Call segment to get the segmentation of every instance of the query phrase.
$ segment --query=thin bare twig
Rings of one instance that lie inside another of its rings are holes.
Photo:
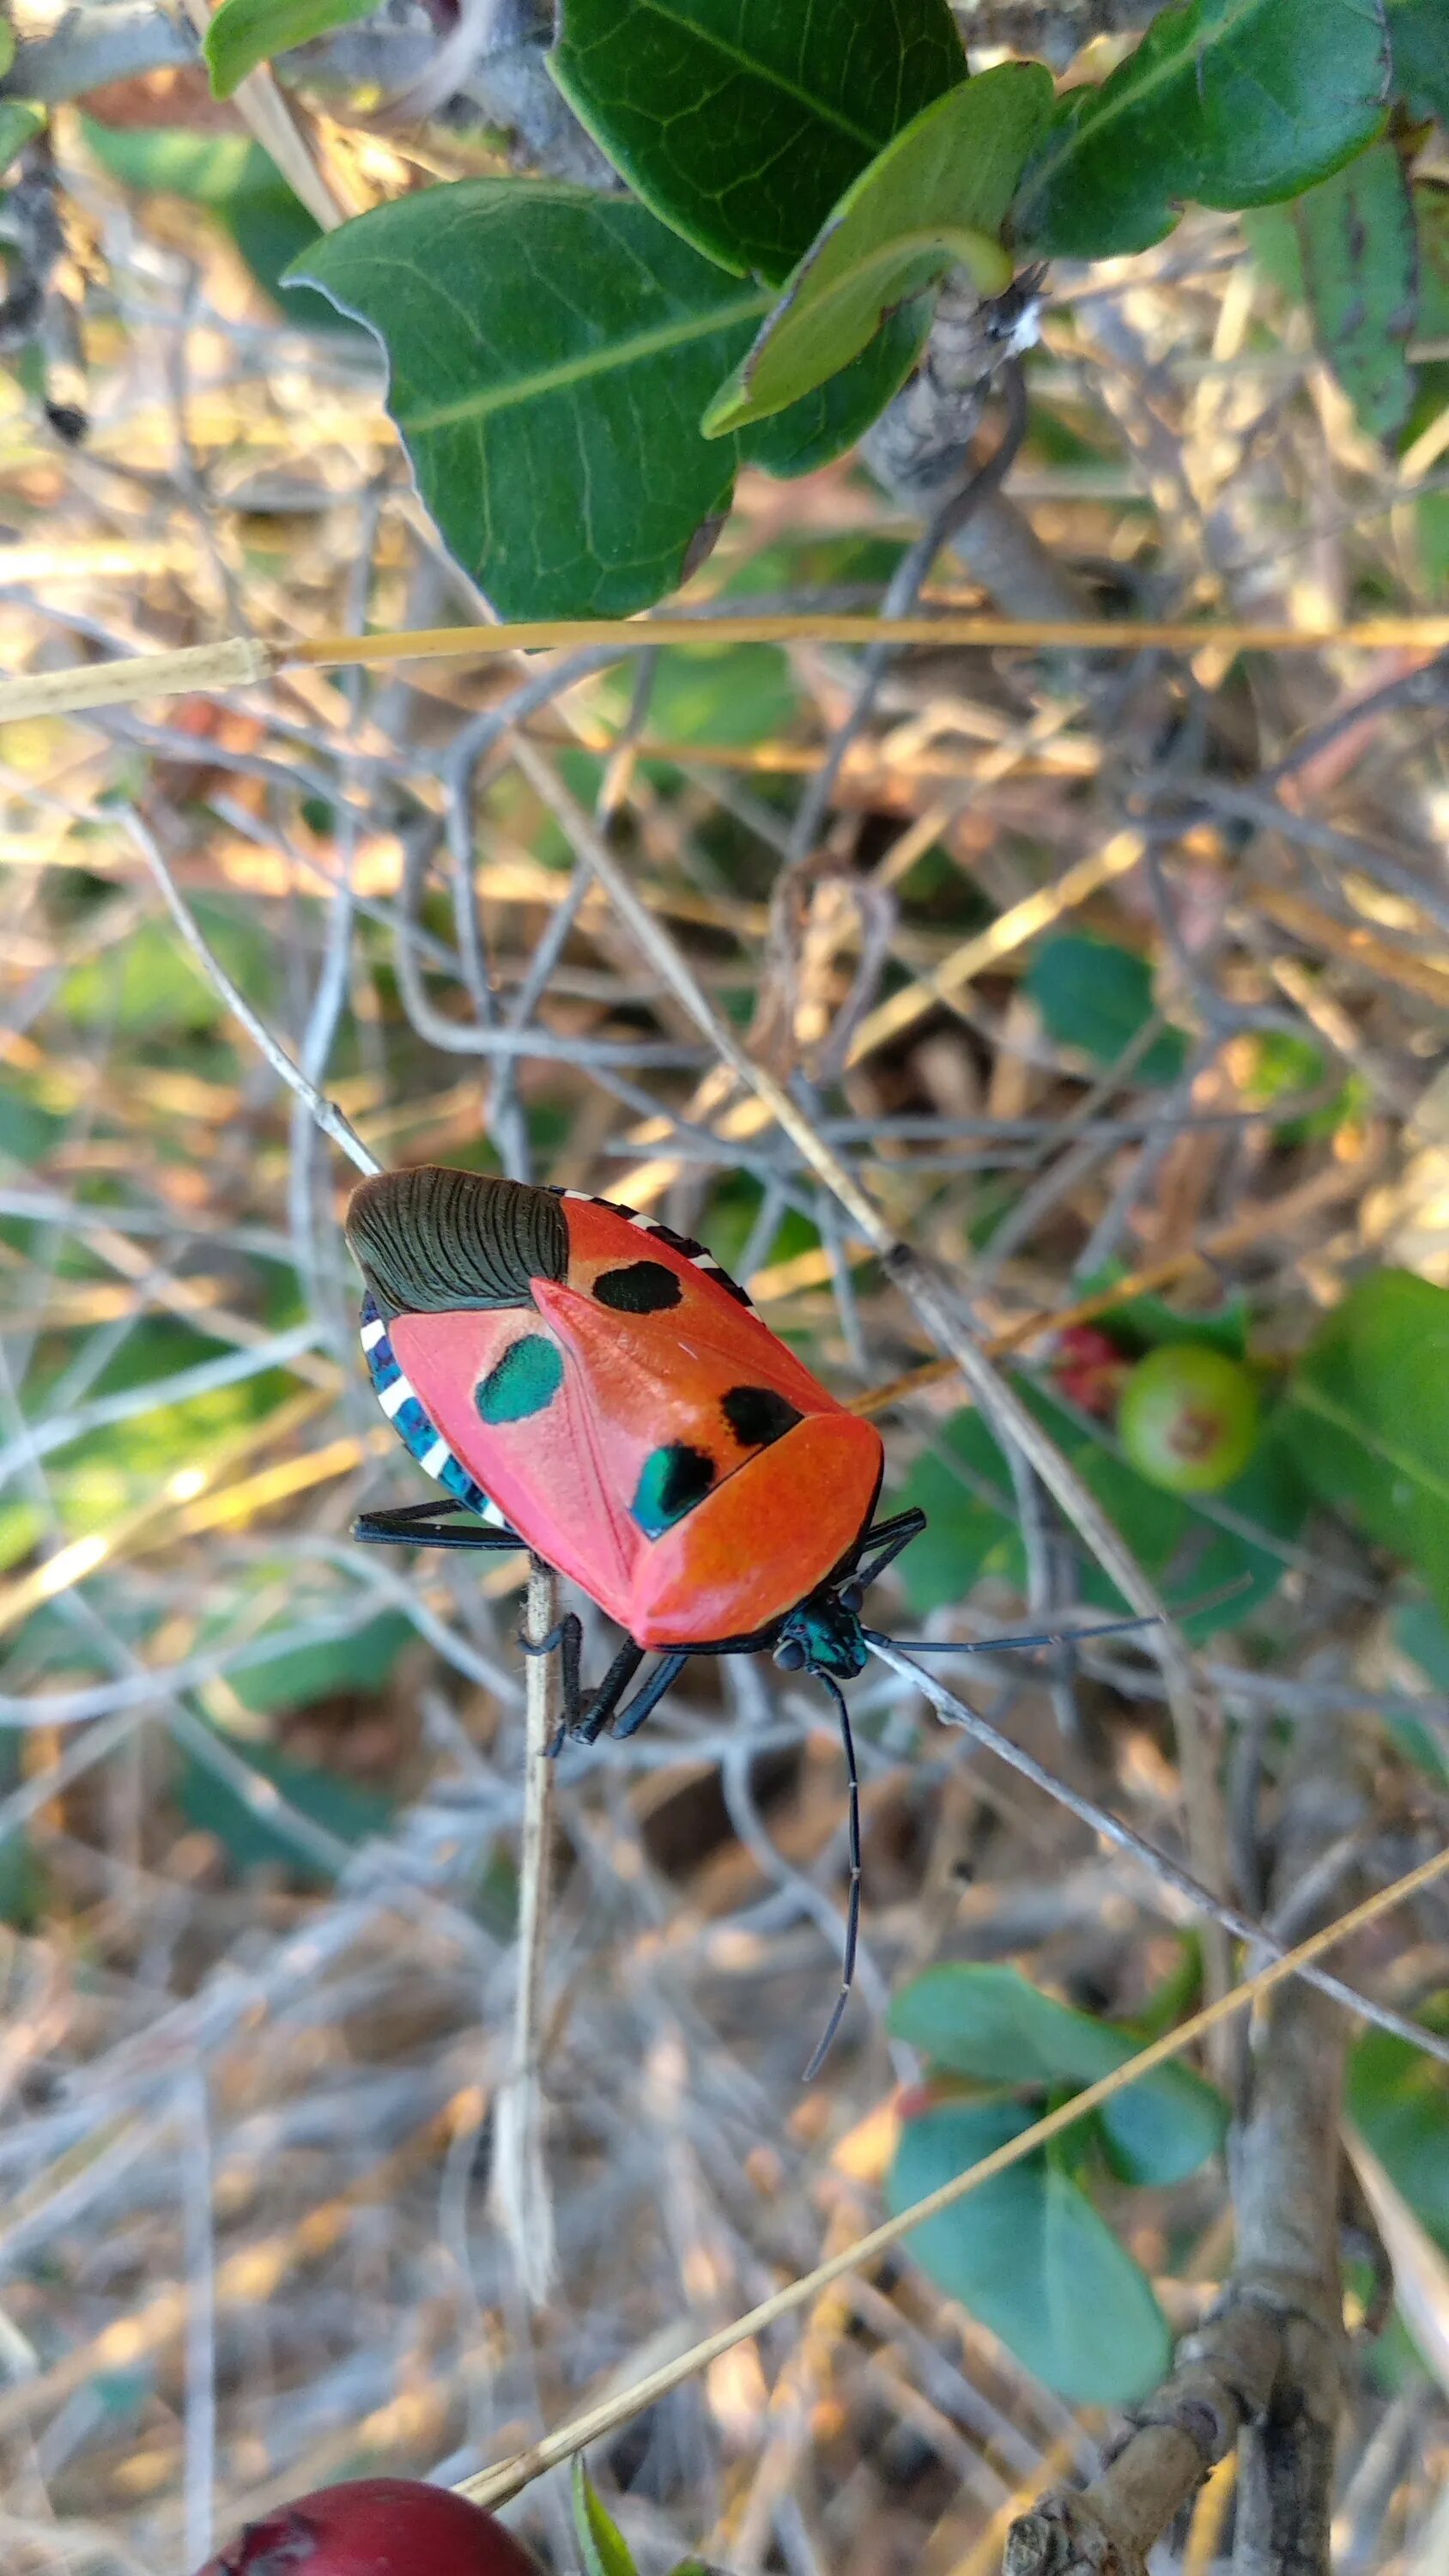
[[[554,2279],[557,2255],[546,2158],[546,2107],[542,2071],[550,1902],[550,1859],[556,1767],[552,1757],[558,1717],[557,1656],[542,1650],[558,1622],[558,1581],[551,1568],[531,1558],[523,1634],[527,1642],[524,1800],[520,1851],[516,1989],[509,2060],[495,2094],[490,2204],[511,2246],[524,2293],[534,2307],[543,2305]]]

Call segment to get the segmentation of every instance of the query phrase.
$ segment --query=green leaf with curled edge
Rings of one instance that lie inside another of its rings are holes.
[[[1105,83],[1071,88],[1057,102],[1056,120],[1034,170],[1028,174],[1017,216],[1017,237],[1044,255],[1096,258],[1143,250],[1170,232],[1184,201],[1233,210],[1291,198],[1339,167],[1373,138],[1381,125],[1391,72],[1382,0],[1191,0],[1165,10]]]
[[[844,194],[794,273],[749,351],[703,415],[705,434],[713,438],[779,411],[845,367],[867,346],[887,315],[935,285],[955,266],[965,267],[983,293],[999,293],[1011,282],[1012,262],[999,239],[1022,169],[1051,112],[1051,76],[1040,65],[1006,64],[956,88],[927,108],[887,146]]]
[[[1077,2010],[1039,1989],[1014,1967],[995,1963],[943,1962],[923,1971],[897,1992],[890,2007],[889,2030],[922,2051],[933,2065],[977,2080],[1018,2085],[1088,2085],[1129,2060],[1143,2043],[1126,2027]],[[1220,2145],[1227,2123],[1227,2105],[1215,2088],[1188,2066],[1171,2063],[1151,2071],[1110,2100],[1097,2114],[1125,2178],[1146,2183],[1170,2184],[1193,2172]]]
[[[1077,2184],[1059,2165],[1037,2150],[908,2233],[904,2246],[935,2283],[995,2333],[1042,2382],[1077,2404],[1125,2405],[1149,2392],[1165,2374],[1171,2349],[1170,2331],[1148,2279]],[[886,2186],[887,2207],[897,2215],[1027,2129],[1032,2112],[1000,2100],[934,2108],[904,2124]]]
[[[548,63],[569,104],[642,200],[673,228],[724,268],[777,281],[788,273],[852,180],[921,109],[966,77],[966,60],[946,0],[698,0],[563,0],[560,31]]]
[[[1375,438],[1388,439],[1405,425],[1413,401],[1414,381],[1406,350],[1418,312],[1418,261],[1413,205],[1404,164],[1392,142],[1382,141],[1297,199],[1291,210],[1300,248],[1303,281],[1318,345],[1350,400],[1360,425]]]
[[[431,189],[383,205],[318,241],[290,270],[376,333],[389,356],[389,408],[406,444],[422,495],[450,549],[506,618],[626,614],[657,599],[684,578],[698,533],[727,509],[741,460],[789,474],[807,471],[848,447],[909,371],[926,319],[917,309],[894,318],[850,367],[747,438],[708,443],[697,428],[704,401],[742,353],[771,300],[769,290],[726,276],[640,204],[554,183],[480,178]]]
[[[215,98],[229,98],[252,71],[276,56],[306,44],[335,29],[373,14],[381,0],[224,0],[209,21],[202,45]]]

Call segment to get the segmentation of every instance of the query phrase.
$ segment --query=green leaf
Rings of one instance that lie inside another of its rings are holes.
[[[933,300],[929,295],[905,303],[888,315],[871,343],[843,369],[782,410],[745,428],[738,437],[739,460],[756,465],[784,480],[818,470],[852,447],[899,389],[916,363],[932,319]]]
[[[652,738],[686,747],[694,745],[751,746],[786,731],[801,705],[788,655],[781,648],[768,645],[733,645],[701,650],[662,650],[648,704],[647,731]],[[624,664],[600,675],[590,694],[599,711],[615,724],[627,718],[637,676]]]
[[[1390,1630],[1396,1651],[1417,1665],[1437,1694],[1449,1693],[1449,1627],[1430,1601],[1414,1600],[1401,1604],[1393,1613]],[[1449,1789],[1449,1729],[1401,1708],[1386,1708],[1383,1721],[1401,1752],[1430,1778],[1438,1788]]]
[[[1290,1541],[1302,1525],[1308,1498],[1275,1417],[1242,1475],[1216,1495],[1196,1501],[1165,1494],[1104,1445],[1104,1435],[1031,1380],[1017,1379],[1018,1389],[1056,1440],[1180,1616],[1188,1634],[1198,1640],[1240,1624],[1274,1594],[1286,1570],[1281,1557],[1254,1536]],[[986,1572],[1020,1583],[1025,1570],[1008,1467],[990,1432],[972,1411],[952,1416],[937,1435],[936,1452],[919,1460],[905,1481],[898,1502],[927,1509],[928,1529],[901,1560],[901,1582],[918,1614],[961,1599]],[[1091,1607],[1124,1612],[1129,1606],[1094,1561],[1084,1559],[1077,1572],[1080,1599]]]
[[[1393,2035],[1372,2029],[1357,2042],[1350,2057],[1347,2090],[1347,2112],[1421,2221],[1442,2247],[1449,2251],[1449,2070],[1440,2062]],[[1420,2006],[1419,2017],[1439,2033],[1449,2032],[1449,1993]]]
[[[1449,123],[1449,7],[1444,0],[1387,0],[1387,20],[1392,54],[1394,88],[1416,114],[1432,114]]]
[[[1133,2057],[1141,2043],[1130,2030],[1075,2010],[1041,1991],[1013,1967],[945,1962],[923,1972],[897,1994],[890,2007],[889,2028],[945,2070],[981,2080],[1049,2086],[1089,2084]],[[1226,2128],[1227,2106],[1214,2088],[1187,2066],[1169,2065],[1149,2073],[1110,2102],[1097,2114],[1128,2179],[1164,2184],[1180,2180],[1216,2151]]]
[[[966,76],[965,58],[946,0],[822,0],[782,8],[779,0],[564,0],[561,29],[549,64],[565,97],[643,202],[675,230],[725,269],[778,281],[786,275],[855,176],[919,111]]]
[[[1361,427],[1381,440],[1391,437],[1408,419],[1414,381],[1406,352],[1417,314],[1417,259],[1413,214],[1405,168],[1393,143],[1384,141],[1361,154],[1346,167],[1301,196],[1294,205],[1307,298],[1319,347],[1348,395]]]
[[[1319,1499],[1361,1526],[1371,1540],[1414,1563],[1440,1609],[1449,1614],[1449,1291],[1406,1271],[1388,1269],[1362,1281],[1328,1317],[1294,1370],[1286,1427],[1298,1466]]]
[[[340,26],[366,18],[379,6],[379,0],[223,0],[207,25],[203,46],[214,97],[229,98],[250,72],[277,55],[306,44]]]
[[[939,2287],[981,2319],[1043,2383],[1077,2404],[1125,2405],[1147,2393],[1165,2373],[1170,2352],[1170,2333],[1149,2281],[1075,2182],[1036,2152],[909,2233],[904,2243]],[[886,2184],[887,2207],[897,2214],[1026,2129],[1031,2116],[1011,2105],[997,2103],[935,2110],[905,2126]]]
[[[938,1428],[933,1446],[914,1463],[896,1500],[898,1508],[923,1508],[928,1524],[900,1562],[900,1577],[912,1610],[919,1615],[960,1600],[985,1576],[1000,1577],[1019,1588],[1025,1583],[1026,1565],[1006,1459],[983,1417],[974,1410],[962,1410]]]
[[[1238,1360],[1247,1356],[1248,1301],[1236,1291],[1223,1304],[1210,1310],[1180,1309],[1154,1293],[1142,1294],[1125,1299],[1098,1318],[1102,1329],[1128,1349],[1144,1353],[1161,1345],[1194,1342],[1219,1350]],[[1106,1293],[1117,1279],[1127,1276],[1121,1265],[1113,1265],[1083,1277],[1079,1283],[1083,1297]]]
[[[1419,297],[1418,331],[1426,339],[1439,340],[1449,336],[1449,184],[1422,176],[1414,181],[1412,196],[1418,244]]]
[[[318,1865],[285,1824],[274,1821],[268,1811],[279,1795],[297,1812],[344,1843],[357,1845],[386,1828],[394,1811],[391,1802],[376,1791],[319,1768],[301,1765],[268,1748],[230,1744],[229,1750],[243,1759],[256,1784],[251,1797],[189,1750],[183,1757],[177,1793],[179,1807],[190,1827],[214,1834],[225,1848],[235,1868],[244,1874],[260,1867],[283,1867],[292,1875],[315,1879]]]
[[[626,2541],[602,2502],[585,2469],[581,2455],[575,2454],[572,2463],[572,2504],[575,2530],[584,2564],[585,2576],[636,2576],[635,2563]]]
[[[244,137],[200,135],[183,128],[112,129],[83,116],[82,129],[89,152],[112,177],[135,190],[162,190],[206,207],[220,223],[260,286],[293,323],[308,329],[337,329],[338,318],[330,303],[303,287],[282,285],[282,273],[319,235],[319,228],[260,146]]]
[[[42,105],[24,100],[6,98],[0,101],[0,173],[5,172],[23,149],[45,127],[49,111]]]
[[[1051,938],[1037,947],[1025,980],[1025,990],[1036,1003],[1048,1031],[1058,1043],[1078,1048],[1105,1065],[1114,1065],[1156,1013],[1151,967],[1138,953],[1092,934],[1070,933]],[[1186,1058],[1186,1041],[1182,1031],[1169,1027],[1153,1040],[1133,1065],[1129,1079],[1157,1085],[1176,1079]]]
[[[921,319],[899,317],[849,371],[746,441],[705,442],[697,422],[707,396],[741,352],[770,301],[766,290],[730,280],[638,204],[552,183],[485,179],[452,183],[385,204],[319,241],[296,269],[384,341],[390,366],[389,407],[406,443],[423,496],[450,548],[505,617],[626,614],[678,584],[699,529],[727,507],[741,456],[787,472],[804,471],[841,451],[882,405],[912,361]]]
[[[698,411],[765,305],[762,290],[734,285],[639,205],[552,183],[480,179],[424,191],[376,208],[315,244],[300,272],[384,339],[390,366],[389,407],[407,446],[423,497],[451,550],[505,618],[629,613],[678,583],[697,530],[729,504],[735,450],[708,446],[697,433]]]
[[[844,194],[796,270],[750,350],[703,415],[710,437],[778,411],[849,364],[866,347],[886,316],[961,265],[984,292],[999,293],[1010,281],[1013,265],[998,239],[1024,164],[1052,109],[1052,84],[1043,65],[1005,64],[945,93],[899,133]]]
[[[349,1632],[285,1647],[276,1657],[248,1663],[232,1676],[232,1688],[244,1705],[258,1714],[269,1714],[305,1708],[339,1693],[376,1691],[384,1686],[397,1659],[416,1633],[411,1624],[401,1613],[388,1612]]]
[[[1261,205],[1294,196],[1347,161],[1377,134],[1388,85],[1389,55],[1380,0],[1192,0],[1164,11],[1106,83],[1072,89],[1059,101],[1056,125],[1026,185],[1017,220],[1018,237],[1053,255],[1094,258],[1142,250],[1169,233],[1184,200],[1227,209]]]

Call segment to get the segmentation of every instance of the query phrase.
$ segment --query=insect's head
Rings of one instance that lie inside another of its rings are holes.
[[[804,1670],[838,1679],[853,1679],[864,1670],[868,1655],[860,1617],[864,1591],[859,1581],[853,1578],[837,1585],[823,1587],[786,1616],[773,1652],[776,1665],[788,1671]]]

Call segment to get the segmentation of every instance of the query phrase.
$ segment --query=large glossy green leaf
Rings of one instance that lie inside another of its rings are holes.
[[[1232,209],[1289,198],[1340,166],[1375,136],[1389,83],[1389,56],[1381,0],[1193,0],[1164,11],[1106,83],[1068,91],[1018,210],[1018,234],[1044,252],[1090,258],[1141,250],[1167,234],[1186,200]]]
[[[1276,1421],[1270,1423],[1248,1468],[1219,1494],[1193,1501],[1163,1493],[1105,1445],[1105,1435],[1028,1379],[1018,1386],[1197,1640],[1238,1625],[1273,1595],[1286,1571],[1269,1541],[1292,1541],[1305,1517],[1307,1494]],[[999,1447],[976,1413],[962,1412],[941,1427],[934,1449],[912,1467],[897,1500],[927,1510],[928,1529],[901,1560],[901,1579],[913,1609],[920,1613],[962,1599],[986,1572],[1021,1581],[1025,1569],[1009,1472]],[[1083,1603],[1106,1610],[1124,1610],[1129,1606],[1094,1561],[1083,1558],[1076,1577]]]
[[[1141,2042],[1120,2025],[1091,2017],[1042,1992],[1013,1967],[952,1961],[929,1968],[899,1991],[890,2006],[890,2028],[944,2070],[985,2081],[1048,2086],[1089,2084],[1132,2058]],[[1152,2071],[1104,2106],[1098,2116],[1127,2178],[1166,2185],[1194,2171],[1221,2144],[1228,2108],[1215,2089],[1188,2067],[1174,2064]]]
[[[855,176],[923,107],[966,76],[965,59],[946,0],[810,0],[810,5],[781,5],[781,0],[563,0],[559,37],[549,63],[575,111],[646,204],[712,259],[737,273],[783,279]]]
[[[1139,953],[1090,933],[1066,933],[1042,942],[1035,951],[1024,984],[1052,1037],[1062,1044],[1079,1048],[1104,1065],[1114,1064],[1151,1021],[1156,1011],[1151,967]],[[1168,1027],[1153,1038],[1133,1064],[1129,1079],[1154,1085],[1170,1082],[1182,1071],[1187,1044],[1180,1030]]]
[[[742,456],[780,472],[804,472],[847,446],[900,382],[919,342],[922,316],[899,315],[849,370],[743,440],[705,442],[697,424],[706,399],[747,343],[770,300],[767,290],[729,278],[639,204],[557,184],[483,179],[434,188],[385,204],[317,242],[296,270],[379,335],[389,359],[389,407],[405,441],[422,494],[450,548],[505,617],[627,614],[678,584],[700,527],[725,510]]]
[[[710,404],[704,425],[711,436],[780,410],[849,364],[869,343],[886,316],[960,265],[985,292],[1000,292],[1011,279],[1011,260],[998,241],[1020,174],[1052,108],[1051,76],[1040,65],[1006,64],[950,91],[927,108],[888,145],[841,197],[736,371]]]
[[[1406,1271],[1384,1270],[1361,1282],[1324,1322],[1294,1371],[1286,1428],[1300,1469],[1320,1499],[1362,1526],[1372,1540],[1414,1563],[1442,1611],[1449,1612],[1449,1291]]]
[[[1387,0],[1387,15],[1393,62],[1394,87],[1416,114],[1434,114],[1449,123],[1449,0]]]
[[[223,0],[207,25],[203,48],[215,97],[228,98],[249,73],[274,56],[310,42],[334,29],[373,14],[380,0]]]
[[[480,179],[424,191],[379,207],[315,244],[300,272],[385,341],[390,371],[389,407],[407,446],[422,495],[450,548],[504,617],[628,613],[676,585],[699,527],[727,506],[736,462],[733,448],[710,447],[697,433],[699,410],[762,312],[763,291],[731,281],[641,206],[557,184]]]
[[[978,2188],[952,2208],[912,2230],[904,2242],[933,2280],[996,2334],[1040,2380],[1077,2404],[1124,2405],[1145,2394],[1164,2375],[1170,2350],[1170,2333],[1150,2283],[1073,2179],[1036,2153]],[[994,2103],[936,2109],[905,2125],[887,2181],[887,2206],[898,2213],[1028,2127],[1030,2115],[1012,2105]]]
[[[1375,437],[1390,438],[1407,420],[1414,390],[1406,348],[1417,317],[1417,262],[1414,218],[1405,168],[1394,144],[1383,140],[1298,199],[1292,209],[1300,241],[1303,279],[1318,345],[1348,395],[1360,424]]]

